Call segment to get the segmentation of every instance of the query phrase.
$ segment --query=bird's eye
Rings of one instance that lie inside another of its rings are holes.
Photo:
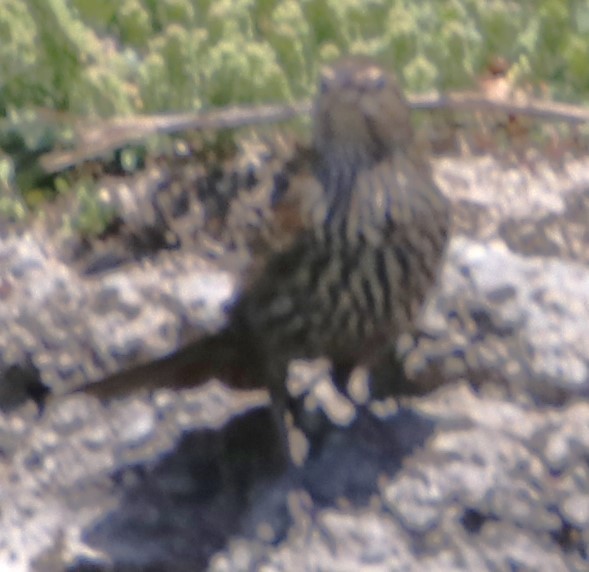
[[[386,86],[387,80],[386,75],[380,68],[373,66],[364,71],[362,74],[361,81],[366,87],[368,89],[377,91],[382,89]]]
[[[385,88],[387,84],[387,76],[381,69],[375,66],[370,66],[362,71],[359,78],[359,82],[363,87],[363,91],[367,90],[378,91]]]

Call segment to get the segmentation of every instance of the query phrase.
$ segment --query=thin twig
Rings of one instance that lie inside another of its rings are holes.
[[[188,113],[145,116],[136,116],[103,121],[98,125],[84,121],[79,122],[76,127],[78,145],[74,150],[48,152],[40,158],[40,164],[46,173],[53,174],[73,166],[83,161],[98,157],[134,142],[140,141],[150,136],[176,133],[191,130],[207,130],[214,131],[286,121],[300,115],[309,113],[311,105],[307,102],[290,105],[236,106],[203,113]]]
[[[129,144],[157,134],[170,134],[190,130],[215,130],[233,129],[253,125],[281,122],[310,112],[311,104],[307,101],[289,105],[236,106],[203,113],[189,113],[128,117],[103,121],[98,125],[80,120],[76,128],[79,144],[75,150],[49,152],[41,157],[40,164],[47,174],[56,173],[89,159],[95,158]],[[411,109],[419,111],[492,111],[514,115],[534,117],[542,120],[563,122],[573,124],[589,122],[589,109],[579,106],[532,99],[520,102],[494,99],[474,92],[442,95],[424,95],[408,98]]]
[[[538,119],[576,124],[589,122],[589,111],[586,107],[529,98],[523,101],[503,100],[488,97],[475,92],[466,92],[443,95],[436,94],[432,95],[415,96],[410,98],[410,104],[413,110],[426,111],[444,110],[449,111],[492,111],[515,115],[534,117]]]

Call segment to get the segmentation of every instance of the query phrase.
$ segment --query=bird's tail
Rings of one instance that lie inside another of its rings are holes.
[[[255,360],[255,353],[251,352],[244,340],[237,340],[230,331],[226,331],[216,335],[204,338],[159,359],[118,372],[100,380],[74,389],[71,393],[83,393],[92,395],[102,400],[124,397],[140,390],[153,390],[165,387],[175,389],[197,386],[205,383],[213,377],[219,378],[232,387],[243,389],[261,387],[259,377],[256,373]]]

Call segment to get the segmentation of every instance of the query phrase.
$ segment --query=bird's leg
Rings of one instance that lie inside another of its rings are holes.
[[[271,420],[272,420],[273,444],[276,451],[277,463],[282,465],[285,469],[292,464],[292,459],[290,443],[286,421],[286,413],[290,406],[289,395],[286,383],[287,367],[280,363],[274,362],[263,366],[264,373],[266,385],[269,390],[271,402],[270,406]]]
[[[288,401],[286,393],[282,387],[280,390],[270,391],[271,399],[271,415],[275,440],[275,445],[277,461],[277,465],[281,465],[285,469],[292,464],[292,457],[286,421],[287,401]]]
[[[378,356],[370,370],[370,392],[373,399],[381,400],[391,397],[398,398],[419,396],[430,392],[440,386],[446,379],[441,371],[434,364],[430,364],[424,354],[417,349],[418,338],[414,337],[410,345],[400,351],[396,344],[388,344]],[[417,357],[420,361],[413,360],[413,366],[408,362],[411,357]]]
[[[331,368],[332,380],[338,391],[347,397],[349,397],[348,388],[348,382],[355,365],[348,362],[333,362]]]
[[[287,398],[288,409],[292,416],[294,426],[302,432],[308,441],[308,457],[317,456],[321,451],[326,439],[334,428],[334,421],[329,415],[329,407],[325,408],[320,405],[321,400],[311,395],[301,396],[293,396],[288,393]],[[337,363],[332,365],[331,372],[332,383],[342,395],[348,398],[347,383],[353,368],[350,364]],[[309,399],[316,405],[309,407]]]
[[[227,489],[236,493],[238,498],[247,501],[255,491],[264,486],[265,481],[272,480],[284,472],[290,464],[289,452],[284,441],[284,417],[272,403],[270,407],[259,407],[231,420],[223,430],[221,445],[222,449],[221,466],[223,483]]]

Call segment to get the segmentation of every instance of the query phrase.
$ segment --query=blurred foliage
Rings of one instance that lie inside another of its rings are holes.
[[[509,75],[555,99],[575,102],[589,98],[589,3],[585,0],[442,0],[415,2],[401,0],[99,0],[0,0],[0,114],[5,118],[1,129],[20,141],[19,165],[40,151],[55,134],[37,133],[37,147],[34,142],[35,126],[22,118],[32,109],[95,117],[201,109],[235,103],[290,101],[311,95],[318,65],[343,53],[369,53],[395,69],[406,87],[411,93],[435,88],[445,90],[472,86],[484,71],[491,58],[499,56],[514,64]],[[59,144],[68,136],[60,132],[56,138]],[[2,199],[6,182],[0,172]],[[6,133],[1,133],[0,145],[5,145]]]
[[[422,2],[399,0],[83,0],[0,0],[0,79],[0,110],[39,106],[82,114],[102,115],[189,110],[238,102],[283,101],[310,95],[318,64],[345,52],[368,52],[393,65],[410,91],[469,86],[493,56],[501,56],[520,67],[529,81],[547,84],[557,100],[586,98],[589,88],[589,3],[584,0],[441,0]]]
[[[72,230],[82,236],[88,236],[88,237],[100,235],[116,218],[116,213],[113,208],[96,194],[96,190],[94,182],[82,180],[76,182],[74,188],[76,196],[76,208],[75,212],[68,215],[69,220],[66,222]]]

